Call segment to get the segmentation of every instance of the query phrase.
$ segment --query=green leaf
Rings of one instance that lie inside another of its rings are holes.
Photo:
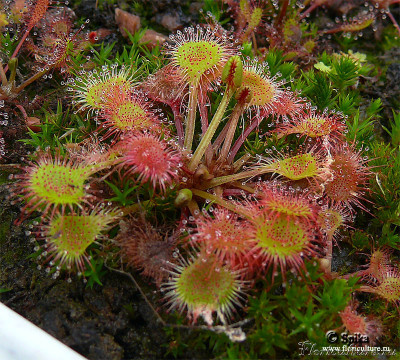
[[[259,297],[251,298],[249,302],[249,306],[248,315],[251,317],[253,317],[258,321],[262,319],[266,320],[270,318],[271,318],[272,315],[270,314],[273,310],[277,308],[277,305],[273,304],[271,304],[266,291],[263,291]]]
[[[348,130],[346,137],[351,141],[355,140],[362,144],[368,141],[374,134],[374,120],[364,119],[362,121],[359,110],[358,109],[353,118],[347,119],[346,123]]]
[[[129,195],[135,191],[137,188],[138,190],[139,185],[133,185],[131,181],[130,180],[126,182],[125,182],[122,190],[116,185],[108,181],[104,182],[112,189],[116,196],[109,199],[109,201],[111,201],[120,202],[122,206],[127,206],[134,203],[136,199],[128,199]]]
[[[305,79],[307,84],[305,88],[304,87],[304,92],[320,110],[324,110],[326,108],[332,108],[338,95],[333,95],[333,88],[326,74],[319,72],[316,73],[312,70],[309,71],[302,74]]]
[[[358,80],[359,75],[358,71],[359,67],[355,61],[350,58],[346,56],[342,56],[338,61],[333,61],[332,65],[334,70],[327,75],[332,79],[334,86],[338,87],[341,91],[348,87],[355,85]]]
[[[86,270],[83,274],[86,278],[87,279],[87,283],[86,287],[91,288],[93,288],[94,284],[96,283],[101,286],[103,286],[102,282],[100,280],[107,272],[104,268],[103,270],[103,265],[104,261],[101,259],[96,260],[92,257],[90,268]]]
[[[400,112],[395,112],[393,109],[393,116],[394,120],[393,121],[389,121],[390,126],[390,130],[387,128],[383,126],[381,127],[390,135],[392,144],[393,146],[398,147],[400,146]]]
[[[351,281],[352,286],[349,286],[348,281],[344,279],[335,279],[330,281],[324,280],[324,285],[322,293],[319,293],[319,295],[313,295],[315,299],[316,299],[320,302],[322,306],[326,308],[328,312],[333,313],[337,313],[342,310],[343,310],[350,300],[350,296],[353,290],[353,280]]]

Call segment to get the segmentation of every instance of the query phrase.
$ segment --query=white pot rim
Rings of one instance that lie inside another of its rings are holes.
[[[0,302],[0,359],[3,360],[58,360],[87,360],[85,358],[56,339],[9,308]]]

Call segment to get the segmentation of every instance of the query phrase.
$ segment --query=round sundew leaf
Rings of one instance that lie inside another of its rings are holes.
[[[229,88],[235,89],[241,86],[243,75],[243,65],[241,60],[239,56],[236,55],[229,58],[224,67],[222,71],[221,78],[222,81],[227,84]]]
[[[119,71],[115,66],[103,66],[99,73],[96,69],[88,72],[84,71],[80,71],[76,77],[71,79],[68,83],[68,91],[72,92],[73,99],[73,103],[79,106],[78,111],[83,111],[88,110],[88,115],[98,110],[106,110],[111,106],[126,99],[130,96],[134,81],[134,74],[131,73],[131,69],[126,69],[123,65]]]
[[[126,164],[129,160],[138,167],[138,169],[142,170],[145,175],[150,174],[146,177],[150,177],[153,176],[162,178],[168,171],[170,167],[166,159],[166,146],[156,138],[144,137],[136,141],[131,143],[135,145],[135,148],[128,149]]]
[[[165,191],[165,185],[171,183],[177,176],[177,172],[181,159],[180,153],[171,148],[166,142],[151,134],[138,134],[123,141],[122,146],[125,150],[122,158],[121,165],[125,167],[130,174],[139,174],[139,180],[143,182],[150,180],[155,188],[158,183]]]
[[[133,102],[128,101],[123,103],[115,110],[111,116],[111,121],[115,127],[121,130],[131,129],[130,128],[139,130],[144,128],[148,128],[153,125],[151,121],[148,117],[146,111],[137,104]]]
[[[57,204],[76,204],[81,202],[85,195],[84,183],[90,175],[90,169],[87,167],[77,167],[73,168],[67,164],[63,164],[41,163],[38,167],[34,168],[30,176],[30,188],[34,195],[48,203]]]
[[[269,80],[265,78],[253,71],[244,69],[243,74],[242,87],[246,87],[250,89],[252,96],[249,106],[255,105],[256,106],[263,106],[268,105],[272,101],[275,94],[275,88]]]
[[[396,276],[388,276],[384,278],[376,289],[376,293],[382,297],[390,302],[400,302],[400,277]]]
[[[280,196],[275,197],[271,197],[263,201],[263,206],[267,209],[271,211],[280,213],[285,214],[290,216],[309,217],[313,217],[313,212],[312,208],[309,203],[305,200],[300,198]]]
[[[215,221],[210,221],[204,226],[202,230],[205,236],[205,243],[208,244],[212,243],[215,248],[219,250],[224,250],[228,249],[232,251],[236,251],[245,249],[246,245],[243,240],[245,234],[240,227],[236,224],[225,219],[212,219]]]
[[[343,312],[339,313],[339,314],[346,329],[352,333],[354,333],[358,332],[362,334],[366,334],[367,323],[366,322],[364,317],[359,315],[352,310],[351,306],[347,306]]]
[[[29,30],[31,29],[42,19],[46,12],[49,6],[50,2],[49,0],[40,0],[42,1],[37,1],[33,8],[30,9],[30,18],[26,25]]]
[[[296,126],[288,131],[288,133],[298,133],[314,138],[329,135],[333,130],[337,130],[333,123],[327,117],[319,116],[310,116],[301,120],[301,122]]]
[[[338,202],[345,202],[351,200],[358,191],[358,186],[362,179],[362,173],[360,169],[361,167],[357,159],[351,157],[346,154],[339,154],[334,157],[333,161],[330,165],[330,169],[333,175],[332,180],[325,185],[325,191],[332,200]]]
[[[196,82],[203,74],[217,66],[221,60],[223,55],[223,46],[217,43],[209,41],[192,41],[183,44],[178,48],[175,57],[179,66],[186,72],[189,82]]]
[[[177,296],[181,302],[186,304],[189,309],[193,310],[201,308],[206,308],[212,311],[222,311],[229,306],[238,291],[237,282],[234,274],[224,268],[218,270],[210,265],[209,260],[204,262],[202,257],[199,257],[191,264],[186,267],[182,272],[176,282],[176,288]]]
[[[93,243],[100,234],[103,228],[107,223],[103,224],[105,215],[78,215],[76,216],[60,216],[52,220],[49,226],[48,237],[51,243],[55,245],[58,252],[70,258],[80,258],[85,252],[88,246]]]
[[[96,109],[102,109],[107,102],[112,101],[114,95],[124,92],[128,93],[130,86],[129,82],[125,78],[121,77],[116,77],[114,78],[110,78],[99,82],[88,87],[87,91],[85,95],[85,101],[91,108]]]
[[[366,273],[373,279],[378,279],[376,280],[381,281],[387,277],[387,271],[390,267],[390,251],[387,249],[379,249],[372,252],[369,263]]]
[[[118,219],[119,215],[113,211],[101,211],[95,208],[90,214],[86,213],[79,214],[63,215],[59,214],[50,220],[48,225],[44,226],[43,231],[46,243],[45,247],[53,262],[60,266],[66,265],[69,270],[73,267],[81,272],[85,270],[85,263],[89,262],[86,252],[87,248],[101,236],[104,231],[108,230],[110,224]]]
[[[337,139],[343,136],[346,126],[341,115],[337,114],[333,114],[319,113],[312,110],[292,120],[292,123],[280,126],[275,130],[278,134],[278,139],[289,134],[299,134],[306,137],[317,138],[328,136],[330,136],[332,140]]]
[[[326,209],[328,210],[324,210],[319,213],[319,223],[324,230],[329,234],[334,234],[337,229],[344,224],[344,218],[342,214],[337,210],[333,209]]]
[[[204,244],[207,253],[214,253],[221,263],[228,263],[233,266],[246,261],[246,254],[249,249],[249,239],[253,230],[249,222],[239,221],[237,216],[224,209],[219,209],[218,213],[214,213],[214,218],[204,216],[200,216],[196,219],[197,231],[192,238],[193,243]]]
[[[382,323],[378,319],[371,316],[366,317],[361,314],[357,314],[355,307],[358,305],[353,302],[351,302],[344,310],[339,313],[339,315],[346,330],[353,334],[362,334],[367,335],[370,344],[374,344],[376,339],[382,335]]]
[[[310,177],[315,177],[318,173],[318,163],[316,158],[312,154],[308,153],[304,153],[293,157],[287,158],[280,160],[273,164],[273,169],[275,172],[292,180],[298,180]]]
[[[269,257],[290,258],[300,257],[300,253],[306,249],[310,242],[310,238],[302,222],[297,221],[296,219],[285,215],[280,215],[272,219],[259,221],[256,225],[256,233],[255,237],[257,242],[256,246],[264,255],[268,255]]]

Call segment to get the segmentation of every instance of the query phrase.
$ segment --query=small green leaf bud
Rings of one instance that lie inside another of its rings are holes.
[[[237,56],[232,56],[226,63],[222,72],[222,81],[226,83],[230,89],[234,90],[239,87],[241,86],[243,77],[243,67],[242,62],[239,56],[235,55]]]
[[[174,203],[176,207],[182,207],[187,205],[192,199],[193,194],[192,194],[191,190],[187,189],[181,189],[175,199]]]

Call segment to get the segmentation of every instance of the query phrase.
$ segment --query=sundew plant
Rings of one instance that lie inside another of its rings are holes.
[[[129,275],[171,340],[165,346],[167,357],[188,358],[186,345],[215,359],[297,358],[303,355],[327,356],[322,347],[352,345],[351,357],[374,346],[385,347],[387,356],[394,354],[399,340],[400,270],[399,266],[400,160],[400,110],[398,82],[391,92],[385,92],[388,70],[396,60],[387,60],[387,53],[398,53],[400,30],[395,18],[400,9],[397,1],[351,1],[343,8],[334,1],[255,1],[245,0],[205,1],[197,24],[179,29],[164,42],[151,46],[142,39],[144,32],[132,33],[122,44],[106,43],[86,19],[76,20],[68,3],[0,1],[0,169],[9,194],[6,200],[20,207],[20,214],[14,225],[25,229],[26,241],[32,243],[34,266],[58,282],[85,282],[87,286],[102,289],[101,277],[113,272]],[[35,86],[47,95],[35,97]]]

